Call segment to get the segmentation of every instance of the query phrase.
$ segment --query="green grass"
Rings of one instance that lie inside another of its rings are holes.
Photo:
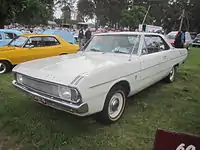
[[[32,150],[36,149],[43,150],[98,150],[147,150],[152,149],[156,131],[159,128],[179,132],[194,134],[200,134],[200,53],[200,49],[192,49],[187,62],[179,71],[176,80],[173,84],[166,84],[161,82],[136,95],[130,99],[129,104],[123,117],[119,122],[110,126],[104,126],[99,124],[90,117],[84,118],[75,117],[66,113],[42,106],[31,101],[29,97],[13,88],[11,84],[12,78],[12,74],[0,75],[0,149],[5,150],[11,149],[26,150]]]

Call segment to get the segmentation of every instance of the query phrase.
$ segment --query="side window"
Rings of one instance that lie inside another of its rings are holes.
[[[14,37],[13,33],[4,32],[6,33],[4,33],[5,35],[5,39],[13,39]]]
[[[17,35],[13,33],[13,40],[16,36],[17,38]]]
[[[60,44],[56,38],[54,37],[43,37],[43,45],[46,46],[52,46],[59,45]]]
[[[170,49],[169,45],[165,42],[163,38],[159,36],[155,36],[153,37],[154,41],[156,41],[159,45],[160,51],[170,50],[168,49]]]
[[[142,49],[142,53],[143,55],[155,53],[166,50],[169,50],[170,48],[166,42],[159,36],[155,35],[146,35],[144,39],[144,44]]]
[[[2,38],[2,34],[0,32],[0,40],[4,40]]]
[[[42,38],[40,37],[33,37],[29,39],[25,45],[25,47],[42,47]]]

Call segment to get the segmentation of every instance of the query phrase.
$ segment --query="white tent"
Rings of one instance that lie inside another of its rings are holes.
[[[57,25],[56,22],[52,21],[48,21],[48,25]]]

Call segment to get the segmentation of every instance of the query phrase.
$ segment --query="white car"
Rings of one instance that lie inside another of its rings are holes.
[[[176,49],[167,41],[163,35],[153,33],[129,32],[119,32],[117,33],[107,33],[95,35],[89,43],[79,52],[75,54],[51,57],[32,61],[21,64],[15,67],[13,71],[15,78],[13,81],[14,86],[34,96],[34,100],[44,105],[80,116],[86,116],[97,113],[97,119],[102,123],[108,124],[116,122],[122,115],[125,109],[127,97],[129,97],[135,94],[157,82],[163,79],[169,82],[173,82],[175,78],[177,68],[186,60],[188,53],[186,49]]]
[[[174,45],[175,40],[177,33],[178,35],[178,31],[173,31],[169,33],[168,33],[166,37],[170,43],[170,45],[171,43],[173,47]],[[192,39],[190,32],[185,32],[185,44],[184,42],[185,48],[187,48],[188,49],[190,45],[192,45],[193,40]]]

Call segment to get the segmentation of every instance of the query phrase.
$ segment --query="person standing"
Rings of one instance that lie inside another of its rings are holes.
[[[90,39],[92,35],[91,30],[90,32],[90,28],[89,27],[85,33],[86,40],[86,44]]]
[[[84,43],[84,32],[83,27],[79,30],[78,37],[79,46],[81,49]]]
[[[179,31],[175,38],[175,40],[174,44],[175,48],[183,48],[184,46],[184,44],[182,38],[182,33],[183,32]]]

